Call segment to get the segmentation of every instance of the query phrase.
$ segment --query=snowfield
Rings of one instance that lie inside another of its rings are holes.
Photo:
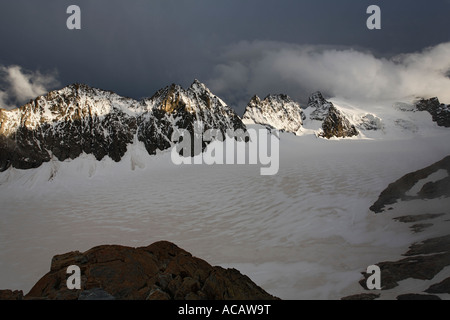
[[[130,145],[124,158],[118,164],[108,158],[99,162],[92,156],[85,155],[73,161],[46,163],[38,169],[24,171],[11,168],[0,175],[0,287],[27,291],[49,270],[51,259],[54,255],[76,250],[84,251],[101,244],[117,244],[136,247],[145,246],[160,240],[168,240],[214,265],[237,268],[270,293],[284,299],[336,299],[363,291],[358,283],[367,267],[381,261],[398,261],[412,243],[448,232],[448,215],[440,222],[420,233],[412,233],[408,225],[394,221],[393,217],[416,213],[450,213],[450,199],[397,203],[394,210],[376,214],[368,210],[388,184],[408,173],[428,166],[450,154],[450,129],[437,127],[427,112],[407,112],[392,108],[374,108],[370,111],[382,120],[383,130],[362,132],[358,138],[325,140],[316,137],[317,123],[306,123],[299,134],[280,133],[280,169],[276,176],[261,176],[259,165],[172,165],[169,150],[150,157],[141,142]],[[331,100],[355,125],[367,113],[367,108],[360,109],[339,100]],[[427,287],[427,281],[409,281],[407,287]],[[443,279],[450,275],[447,267],[437,276]],[[441,172],[421,183],[442,177]],[[399,293],[393,289],[391,296]],[[419,191],[417,186],[411,193]]]

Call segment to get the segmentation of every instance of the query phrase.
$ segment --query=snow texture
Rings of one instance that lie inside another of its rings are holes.
[[[396,203],[391,213],[374,215],[369,208],[388,185],[404,175],[427,166],[450,154],[450,129],[437,126],[428,112],[406,112],[394,107],[395,100],[372,105],[335,98],[330,100],[360,131],[360,135],[349,139],[317,139],[321,124],[319,120],[307,120],[297,134],[280,133],[280,170],[276,176],[261,176],[258,165],[172,165],[169,151],[156,150],[154,156],[150,155],[144,142],[134,136],[119,163],[106,156],[100,162],[91,154],[82,153],[78,158],[61,161],[53,158],[36,169],[22,170],[11,167],[0,175],[0,288],[22,289],[26,292],[48,269],[48,263],[55,254],[77,250],[83,251],[101,244],[117,244],[138,247],[162,240],[168,240],[214,265],[237,268],[270,293],[285,299],[338,299],[361,290],[358,284],[361,272],[378,261],[398,261],[412,243],[448,232],[448,214],[433,226],[420,233],[412,233],[406,224],[393,222],[393,217],[418,213],[449,213],[450,200],[446,198]],[[89,111],[102,116],[113,109],[131,116],[144,114],[157,108],[171,108],[180,104],[161,104],[162,96],[181,101],[190,110],[201,104],[208,105],[208,100],[200,98],[207,90],[197,83],[185,91],[171,86],[139,104],[102,91],[100,102]],[[14,120],[33,127],[44,118],[51,123],[61,115],[52,113],[52,105],[43,106],[26,119],[20,119],[15,112],[10,112],[7,133],[14,129]],[[225,103],[212,96],[211,110],[224,110]],[[67,104],[65,116],[73,117],[75,111]],[[449,276],[447,267],[437,277],[442,280]],[[427,283],[410,282],[411,287],[426,287]],[[440,178],[442,172],[420,183]],[[314,109],[309,108],[304,111],[308,119]],[[394,297],[399,293],[394,290],[388,293]],[[85,106],[93,103],[86,97]],[[247,125],[258,129],[263,126]],[[174,89],[174,94],[165,94]]]

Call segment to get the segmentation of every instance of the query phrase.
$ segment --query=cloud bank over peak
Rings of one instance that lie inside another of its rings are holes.
[[[27,102],[31,99],[33,99],[50,91],[61,84],[57,79],[58,73],[54,71],[47,73],[42,73],[39,71],[32,71],[26,70],[17,65],[5,66],[0,65],[0,108],[11,109],[19,107]]]
[[[221,56],[208,83],[213,91],[227,98],[242,109],[254,94],[265,95],[271,93],[286,93],[303,103],[312,92],[319,90],[328,96],[356,100],[371,100],[376,101],[438,96],[443,102],[450,103],[450,42],[427,48],[419,52],[403,54],[388,58],[380,58],[367,51],[350,48],[309,45],[299,45],[277,42],[256,41],[252,42],[241,42],[227,48]]]

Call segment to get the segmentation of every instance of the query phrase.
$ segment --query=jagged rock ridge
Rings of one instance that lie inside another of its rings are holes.
[[[303,122],[306,118],[299,103],[296,102],[286,95],[279,94],[281,95],[269,95],[262,100],[256,95],[250,101],[246,108],[243,118],[243,123],[252,123],[266,125],[281,131],[295,133],[301,129]]]
[[[257,96],[253,97],[247,106],[243,118],[243,122],[247,124],[260,124],[283,131],[295,133],[301,132],[306,116],[299,103],[294,101],[286,95],[268,95],[263,101]],[[330,102],[324,99],[320,92],[315,92],[310,96],[307,108],[311,108],[309,120],[323,121],[322,128],[323,132],[319,135],[326,138],[337,137],[341,138],[350,137],[360,134],[357,130],[341,112]],[[370,115],[361,120],[363,127],[369,130],[377,130],[380,126],[378,119],[374,116]]]
[[[328,114],[324,120],[322,126],[323,132],[319,135],[323,137],[329,139],[333,137],[342,138],[356,136],[360,133],[357,130],[354,125],[350,124],[349,120],[337,109],[332,105],[329,108]]]
[[[312,108],[313,110],[310,114],[310,120],[322,121],[322,128],[323,132],[318,135],[320,136],[329,139],[333,137],[342,138],[357,136],[359,133],[355,126],[351,124],[349,120],[329,101],[325,100],[321,92],[315,92],[309,97],[308,108]],[[377,124],[374,124],[375,119],[369,117],[366,119],[362,119],[364,125],[367,125],[367,128],[373,130],[377,128]]]
[[[42,163],[55,159],[61,161],[78,158],[82,153],[93,154],[98,161],[108,156],[118,163],[127,150],[127,146],[136,140],[143,142],[149,154],[154,154],[158,151],[170,148],[172,133],[178,129],[188,129],[192,134],[194,121],[202,121],[206,130],[212,128],[220,130],[224,133],[228,129],[245,129],[245,126],[235,112],[216,96],[203,84],[195,80],[191,87],[186,90],[175,84],[158,91],[153,97],[140,101],[122,97],[112,92],[96,89],[80,84],[75,84],[39,97],[18,109],[9,111],[0,109],[0,171],[4,171],[11,166],[20,169],[38,168]]]

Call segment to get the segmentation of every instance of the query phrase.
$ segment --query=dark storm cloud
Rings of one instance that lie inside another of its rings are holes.
[[[356,48],[362,52],[369,50],[377,58],[394,56],[401,53],[418,52],[425,48],[449,41],[449,20],[450,4],[447,0],[425,1],[308,0],[213,0],[131,0],[127,1],[109,0],[73,0],[69,1],[39,0],[16,0],[0,2],[0,37],[1,41],[0,64],[6,68],[16,66],[44,75],[58,71],[60,84],[65,85],[75,82],[81,82],[136,98],[151,95],[158,89],[174,82],[186,86],[195,78],[205,81],[216,78],[218,67],[234,69],[232,63],[243,63],[232,59],[224,61],[224,57],[243,41],[251,42],[280,43],[288,46],[309,45],[325,45],[335,47]],[[366,8],[372,4],[378,4],[382,10],[382,31],[369,31],[366,27]],[[82,30],[69,31],[66,27],[67,7],[73,4],[80,6],[82,13]],[[230,73],[230,80],[248,86],[239,73]],[[260,53],[254,53],[256,59]]]

